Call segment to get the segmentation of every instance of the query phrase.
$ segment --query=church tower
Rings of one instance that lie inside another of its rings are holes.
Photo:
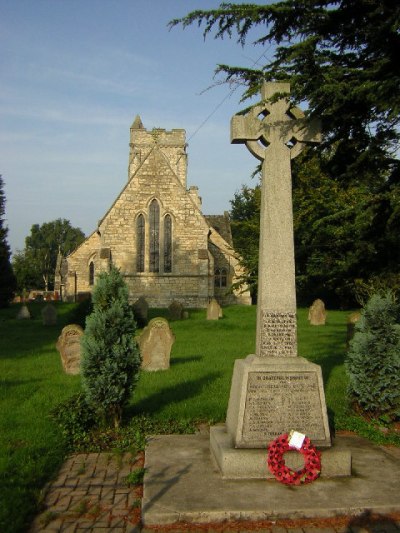
[[[130,128],[130,142],[128,174],[128,183],[155,148],[162,152],[169,164],[172,170],[178,177],[183,187],[186,189],[187,163],[187,159],[185,133],[185,129],[174,129],[170,132],[160,128],[153,128],[150,132],[144,127],[139,115],[137,115]]]

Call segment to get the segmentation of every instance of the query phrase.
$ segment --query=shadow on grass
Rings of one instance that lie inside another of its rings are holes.
[[[203,357],[199,355],[194,355],[196,356],[183,357],[175,358],[171,358],[170,362],[171,366],[173,366],[186,363],[202,361]]]
[[[149,414],[154,414],[160,411],[164,407],[169,404],[182,402],[199,394],[204,386],[209,386],[210,382],[214,381],[222,376],[222,372],[213,372],[215,373],[210,373],[200,378],[164,388],[149,396],[140,400],[127,408],[125,413],[129,416],[133,416],[144,413]]]
[[[6,379],[0,379],[0,397],[2,390],[7,391],[12,388],[27,385],[31,386],[31,385],[39,383],[43,383],[44,379],[29,379],[25,380],[19,379],[10,379],[4,378]]]
[[[305,356],[309,360],[321,366],[324,382],[327,383],[332,372],[336,367],[344,364],[346,353],[345,343],[346,339],[346,333],[341,326],[334,326],[328,330],[320,331],[318,336],[308,337],[308,346],[300,346],[299,355]]]

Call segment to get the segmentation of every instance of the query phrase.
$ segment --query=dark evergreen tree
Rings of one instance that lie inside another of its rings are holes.
[[[13,296],[16,286],[16,281],[10,261],[10,248],[7,241],[8,228],[6,227],[4,218],[5,214],[5,202],[4,185],[2,176],[0,174],[0,307],[4,307],[8,306]]]
[[[81,367],[83,387],[87,402],[91,408],[95,410],[101,421],[119,426],[123,408],[129,399],[137,382],[141,361],[139,350],[134,339],[136,326],[132,310],[128,301],[128,290],[120,272],[113,266],[110,272],[100,274],[92,294],[93,312],[86,320],[86,327],[82,340],[82,360]]]
[[[254,45],[260,47],[263,53],[254,68],[223,65],[217,66],[217,72],[225,76],[225,80],[247,86],[242,100],[259,94],[262,81],[290,81],[292,98],[296,104],[308,104],[310,113],[322,119],[324,138],[323,148],[329,151],[329,162],[333,174],[344,181],[372,179],[379,182],[399,180],[400,161],[395,156],[399,138],[400,108],[400,64],[397,51],[400,47],[400,3],[396,0],[284,0],[266,5],[222,3],[219,8],[210,10],[197,10],[180,19],[171,21],[170,26],[181,24],[185,27],[193,24],[204,25],[204,37],[214,32],[216,38],[232,37],[236,33],[238,43],[244,44],[252,37]],[[266,45],[276,45],[271,60],[265,50]],[[266,64],[259,66],[262,59],[266,59]]]
[[[369,186],[353,183],[345,187],[333,176],[322,170],[324,163],[318,153],[307,151],[295,159],[292,170],[293,186],[293,204],[297,295],[299,304],[307,306],[316,298],[321,298],[331,307],[350,307],[365,301],[365,294],[370,295],[381,289],[400,290],[400,277],[398,266],[400,259],[400,229],[396,231],[400,221],[400,195],[395,192],[386,194],[386,203]],[[260,205],[260,188],[258,184],[253,188],[244,185],[231,202],[231,220],[234,245],[242,256],[247,275],[245,281],[255,289],[257,282]],[[385,206],[386,212],[380,213]]]
[[[244,283],[250,287],[253,302],[256,301],[257,294],[258,272],[258,258],[260,223],[260,211],[261,191],[258,185],[254,188],[243,186],[240,192],[235,193],[234,199],[231,202],[231,211],[230,211],[232,235],[235,250],[242,256],[242,264],[245,269],[245,274],[243,279],[239,280],[239,284]]]
[[[224,81],[244,86],[243,101],[258,95],[263,81],[290,81],[292,102],[303,108],[309,106],[305,114],[322,118],[323,143],[314,150],[308,150],[293,161],[297,272],[300,290],[314,287],[320,297],[324,293],[337,304],[351,304],[357,283],[365,291],[372,287],[400,287],[398,267],[400,259],[400,162],[398,156],[400,112],[400,64],[396,53],[400,46],[400,3],[396,0],[286,0],[265,5],[222,3],[218,9],[197,10],[180,19],[171,21],[170,26],[180,24],[185,27],[195,24],[203,27],[204,37],[213,34],[218,38],[237,36],[238,43],[245,44],[250,40],[263,51],[254,68],[219,64],[217,71]],[[307,184],[307,174],[298,175],[299,163],[307,166],[307,158],[311,159],[307,169],[314,173]],[[321,156],[317,164],[319,176],[315,172],[316,150]],[[303,224],[309,225],[296,226],[296,218]]]
[[[355,329],[355,334],[351,342],[345,363],[350,382],[349,387],[349,394],[356,407],[372,417],[384,417],[389,421],[400,419],[400,326],[399,322],[400,314],[399,306],[390,292],[383,295],[377,294],[371,297],[362,312],[361,318]]]

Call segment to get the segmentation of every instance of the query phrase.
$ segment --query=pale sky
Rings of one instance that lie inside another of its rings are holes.
[[[22,248],[32,226],[64,217],[88,236],[96,227],[97,221],[102,218],[126,183],[129,145],[129,128],[138,113],[145,128],[185,128],[188,142],[188,186],[196,184],[203,199],[203,214],[220,214],[231,208],[230,201],[243,183],[254,184],[250,176],[258,163],[244,146],[230,144],[230,118],[245,106],[239,102],[243,88],[239,87],[234,91],[226,84],[204,91],[215,83],[214,70],[218,63],[251,67],[266,61],[262,54],[271,55],[271,49],[250,45],[243,48],[233,39],[215,40],[212,36],[203,41],[202,30],[195,25],[183,30],[181,26],[169,30],[167,24],[171,19],[180,17],[195,9],[217,8],[221,2],[210,0],[0,0],[0,168],[5,184],[8,241],[13,251]]]

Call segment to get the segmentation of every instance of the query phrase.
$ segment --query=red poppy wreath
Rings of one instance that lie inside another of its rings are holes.
[[[303,483],[310,483],[319,477],[321,470],[321,454],[311,443],[309,438],[305,437],[301,448],[296,448],[289,445],[289,438],[288,434],[283,434],[277,438],[268,445],[268,467],[270,471],[279,482],[289,485],[299,485]],[[300,452],[304,458],[304,467],[296,471],[291,469],[285,465],[284,454],[290,450],[295,450]]]

